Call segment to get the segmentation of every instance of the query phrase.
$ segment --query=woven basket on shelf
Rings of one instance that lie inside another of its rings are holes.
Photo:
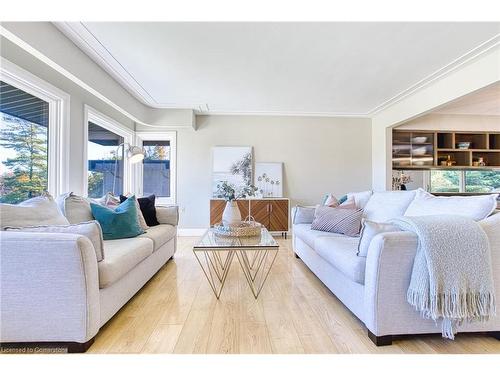
[[[224,236],[239,237],[247,237],[260,236],[261,232],[262,225],[254,220],[253,217],[250,216],[240,223],[236,225],[230,225],[226,226],[221,223],[214,225],[214,232],[218,235]]]

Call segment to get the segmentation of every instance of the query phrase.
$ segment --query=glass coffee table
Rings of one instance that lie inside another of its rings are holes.
[[[201,267],[217,299],[219,298],[225,283],[232,262],[235,254],[247,280],[254,297],[257,298],[262,289],[279,250],[279,245],[267,230],[268,229],[262,227],[260,236],[250,237],[230,237],[218,235],[211,227],[193,248],[193,252]]]

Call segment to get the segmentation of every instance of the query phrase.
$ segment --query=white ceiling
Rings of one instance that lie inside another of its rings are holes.
[[[500,40],[500,23],[172,23],[86,22],[82,23],[56,23],[57,27],[139,99],[150,106],[188,108],[216,113],[262,113],[352,115],[368,115],[385,103],[450,68]]]

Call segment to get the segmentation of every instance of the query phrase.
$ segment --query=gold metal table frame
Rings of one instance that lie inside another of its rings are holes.
[[[193,247],[193,252],[205,275],[217,299],[219,299],[227,278],[234,256],[236,256],[254,297],[258,297],[263,287],[277,256],[279,249],[279,245],[265,228],[262,228],[261,237],[224,237],[218,236],[211,228],[206,232],[199,243]]]

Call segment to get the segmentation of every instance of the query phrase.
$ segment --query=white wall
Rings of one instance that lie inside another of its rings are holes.
[[[371,128],[369,119],[305,117],[239,116],[197,116],[197,131],[180,130],[177,136],[177,178],[178,204],[181,210],[180,228],[206,228],[209,224],[209,200],[211,196],[211,170],[212,150],[213,146],[234,145],[253,146],[254,160],[262,162],[284,162],[284,194],[292,199],[292,203],[309,204],[317,204],[324,194],[330,192],[340,195],[350,191],[365,190],[371,188]]]
[[[479,89],[487,86],[500,80],[500,46],[497,46],[480,56],[466,63],[420,90],[373,116],[372,121],[372,163],[373,188],[379,191],[391,188],[391,156],[390,147],[392,140],[391,127],[401,124],[453,100]]]

